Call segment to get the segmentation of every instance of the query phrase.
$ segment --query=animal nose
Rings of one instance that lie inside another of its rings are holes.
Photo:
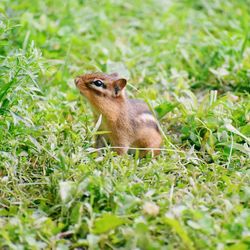
[[[78,85],[80,81],[80,78],[81,77],[77,76],[74,81],[76,86]]]

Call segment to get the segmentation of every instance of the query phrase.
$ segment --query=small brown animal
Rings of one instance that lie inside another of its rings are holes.
[[[99,130],[109,131],[109,134],[98,135],[96,141],[96,147],[99,148],[104,146],[105,141],[110,142],[112,146],[117,147],[115,150],[119,155],[126,153],[130,147],[141,148],[146,148],[140,151],[140,157],[144,156],[149,152],[153,152],[153,155],[158,155],[160,152],[159,148],[161,145],[162,139],[157,122],[153,115],[150,111],[146,103],[140,100],[132,99],[128,98],[125,92],[125,87],[127,83],[127,80],[119,77],[117,73],[112,74],[96,73],[91,73],[80,76],[75,79],[75,84],[82,94],[87,98],[91,105],[96,119],[102,114],[102,122]]]

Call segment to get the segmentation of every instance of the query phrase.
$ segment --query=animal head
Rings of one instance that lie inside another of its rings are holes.
[[[126,79],[122,78],[119,77],[117,73],[110,74],[98,73],[91,73],[76,77],[75,82],[76,86],[84,96],[88,98],[91,102],[95,99],[99,99],[99,100],[103,98],[116,100],[118,98],[123,96],[124,94],[124,89],[126,85],[127,81]]]

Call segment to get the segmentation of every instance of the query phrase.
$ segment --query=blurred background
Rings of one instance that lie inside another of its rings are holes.
[[[250,4],[249,0],[229,1],[213,0],[208,2],[203,0],[179,1],[162,0],[156,1],[151,0],[143,1],[92,1],[78,0],[62,2],[58,0],[52,1],[48,0],[32,2],[28,1],[4,0],[0,2],[1,18],[1,54],[5,55],[18,49],[28,50],[32,41],[41,52],[46,63],[43,81],[47,85],[60,83],[62,85],[71,80],[77,74],[89,71],[109,71],[117,70],[130,77],[132,83],[137,85],[142,84],[148,86],[155,84],[156,89],[163,90],[174,89],[178,87],[177,78],[182,79],[192,88],[217,89],[221,91],[232,90],[249,91],[249,60],[249,18]]]

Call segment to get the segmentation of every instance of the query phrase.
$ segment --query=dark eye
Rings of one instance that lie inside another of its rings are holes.
[[[93,81],[93,84],[98,87],[102,87],[103,86],[103,82],[100,80],[97,80]]]

